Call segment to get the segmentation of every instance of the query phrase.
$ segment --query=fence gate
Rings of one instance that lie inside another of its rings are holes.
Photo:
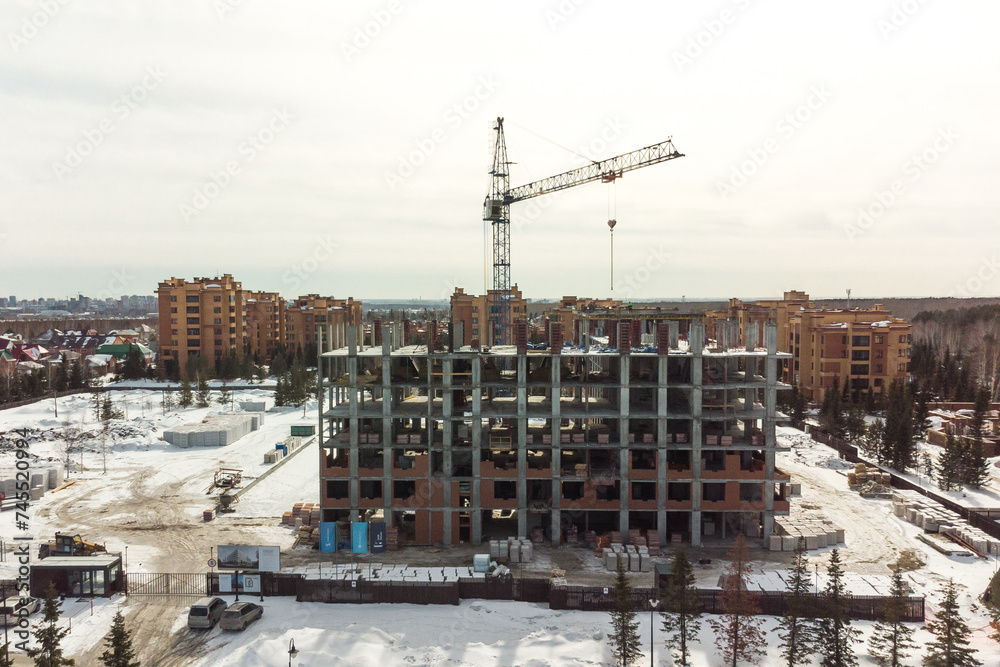
[[[128,573],[126,580],[127,584],[126,595],[175,596],[205,597],[210,594],[208,573]]]

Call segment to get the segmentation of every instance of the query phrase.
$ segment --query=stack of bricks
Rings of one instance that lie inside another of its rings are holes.
[[[623,534],[618,531],[612,531],[611,536],[611,545],[624,545],[623,538]]]
[[[565,544],[572,546],[577,546],[579,542],[578,537],[578,530],[576,526],[571,526],[564,532],[565,540]]]
[[[648,545],[648,551],[651,556],[660,556],[660,540],[658,531],[654,530],[647,530],[646,540]]]
[[[392,527],[386,527],[386,549],[389,551],[394,551],[398,550],[398,528]]]
[[[628,544],[634,545],[638,544],[637,540],[640,538],[641,532],[639,529],[628,529]]]

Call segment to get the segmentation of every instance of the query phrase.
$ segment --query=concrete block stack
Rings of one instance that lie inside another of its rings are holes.
[[[917,492],[907,490],[905,491],[894,491],[892,497],[894,515],[900,517],[930,533],[939,533],[943,535],[954,535],[981,554],[1000,556],[1000,541],[971,525],[959,515]]]
[[[804,539],[807,551],[835,546],[845,542],[845,531],[821,514],[807,514],[793,517],[776,517],[774,522],[775,530],[768,543],[769,549],[773,551],[794,551],[800,539]]]
[[[612,544],[609,548],[605,549],[603,555],[603,561],[606,569],[610,571],[616,571],[619,561],[627,572],[648,572],[652,570],[652,558],[646,546]]]

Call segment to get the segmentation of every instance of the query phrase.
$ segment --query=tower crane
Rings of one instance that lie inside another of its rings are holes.
[[[627,153],[513,188],[510,187],[509,168],[502,117],[498,117],[493,128],[496,132],[490,189],[484,203],[484,220],[492,225],[493,278],[488,318],[493,328],[493,343],[498,344],[510,344],[511,338],[510,288],[510,204],[599,180],[603,183],[612,183],[626,172],[685,156],[675,150],[671,139]]]

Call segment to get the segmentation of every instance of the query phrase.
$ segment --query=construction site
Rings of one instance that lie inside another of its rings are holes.
[[[553,544],[593,541],[600,535],[638,531],[652,543],[726,541],[739,532],[763,541],[774,532],[774,516],[788,513],[788,476],[775,466],[776,391],[786,387],[776,379],[779,358],[775,327],[764,326],[764,340],[756,340],[756,329],[748,329],[748,339],[737,345],[735,326],[724,327],[718,341],[706,341],[703,322],[685,322],[687,332],[681,337],[679,321],[607,321],[613,343],[600,330],[592,338],[585,330],[579,343],[562,340],[559,325],[552,325],[547,349],[527,349],[525,323],[515,323],[517,344],[492,348],[402,345],[401,326],[387,326],[370,340],[359,340],[357,328],[348,329],[348,346],[322,353],[322,371],[331,381],[322,408],[320,491],[323,522],[359,521],[365,513],[381,515],[403,545],[479,543],[484,540],[539,536]],[[632,346],[632,332],[655,335],[656,346]]]

